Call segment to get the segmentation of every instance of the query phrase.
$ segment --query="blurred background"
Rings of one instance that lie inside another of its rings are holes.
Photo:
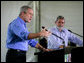
[[[45,26],[46,28],[50,28],[54,26],[55,26],[55,21],[57,17],[57,16],[61,15],[65,17],[65,28],[72,30],[72,31],[81,35],[83,35],[83,1],[1,1],[1,62],[5,62],[6,53],[7,51],[6,44],[7,32],[8,24],[12,21],[19,16],[20,11],[20,7],[24,5],[27,5],[33,8],[34,13],[33,18],[30,24],[29,22],[27,25],[28,30],[33,33],[36,33],[40,31],[42,26]],[[26,57],[26,62],[37,62],[37,56],[34,55],[35,52],[38,51],[38,50],[29,46],[30,49],[28,51],[26,55],[27,59]],[[83,40],[83,38],[80,38],[79,36],[79,38]],[[38,40],[39,42],[39,39],[35,39]]]

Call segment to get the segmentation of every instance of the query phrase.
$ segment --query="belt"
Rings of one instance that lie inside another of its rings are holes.
[[[12,51],[19,52],[26,53],[26,51],[24,51],[17,49],[8,49],[8,51]]]

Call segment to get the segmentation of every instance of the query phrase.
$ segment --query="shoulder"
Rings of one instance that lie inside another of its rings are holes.
[[[56,30],[56,27],[54,26],[48,29],[48,30],[52,31]]]
[[[19,20],[17,18],[15,19],[10,23],[8,27],[12,30],[16,28],[22,28],[22,27]]]
[[[69,29],[63,28],[63,31],[67,32],[68,30]]]
[[[63,31],[68,34],[69,34],[71,33],[67,30],[69,29],[64,28]]]
[[[17,18],[13,20],[10,24],[13,26],[17,26],[21,25],[20,20],[19,22],[19,18],[18,20]]]

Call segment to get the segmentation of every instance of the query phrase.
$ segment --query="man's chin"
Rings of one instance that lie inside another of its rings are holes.
[[[31,21],[28,21],[29,24]]]
[[[56,27],[59,29],[63,29],[65,27]]]
[[[59,28],[62,30],[63,28],[64,27]]]

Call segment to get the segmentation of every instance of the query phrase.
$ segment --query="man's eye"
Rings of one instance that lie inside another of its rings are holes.
[[[29,13],[29,14],[33,16],[33,14]]]
[[[63,21],[62,24],[64,23]]]

